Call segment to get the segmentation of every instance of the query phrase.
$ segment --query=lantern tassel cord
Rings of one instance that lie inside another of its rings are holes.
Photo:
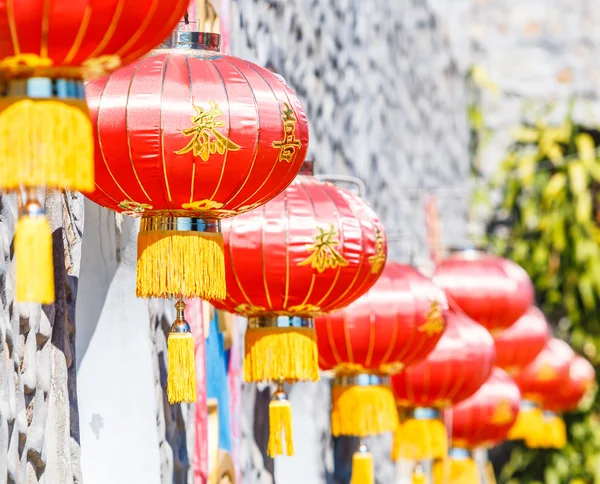
[[[331,416],[332,434],[337,437],[341,435],[351,435],[361,437],[396,431],[398,427],[398,415],[393,394],[388,386],[380,385],[364,386],[334,385],[332,391],[332,411]]]
[[[15,232],[14,247],[16,263],[16,299],[21,302],[36,302],[44,304],[52,304],[55,298],[52,241],[52,235],[50,226],[40,205],[36,200],[33,189],[30,189],[27,203],[24,208],[24,213],[18,221]]]
[[[367,451],[361,451],[353,453],[352,466],[352,475],[350,484],[374,484],[375,481],[374,476],[374,467],[372,454]]]
[[[282,379],[288,381],[319,381],[318,354],[315,331],[311,328],[266,328],[248,328],[245,338],[244,376],[246,382],[275,381]]]
[[[283,455],[294,456],[294,451],[292,429],[292,412],[290,403],[283,389],[283,382],[280,380],[278,389],[275,393],[269,405],[269,419],[270,431],[267,452],[269,456],[273,458],[278,455]],[[285,441],[285,455],[284,452],[284,439]]]
[[[166,298],[178,293],[185,297],[212,300],[222,300],[226,297],[225,278],[225,268],[223,246],[223,237],[220,233],[167,230],[145,230],[141,228],[138,238],[138,258],[136,274],[136,295],[142,298]]]
[[[185,320],[183,315],[185,304],[181,300],[176,303],[177,313],[177,318],[172,327],[168,337],[168,370],[167,393],[170,404],[185,402],[192,403],[196,401],[197,395],[195,361],[195,350],[194,339],[190,329],[189,325]]]
[[[0,188],[7,190],[17,190],[21,185],[30,186],[45,186],[89,192],[94,191],[94,145],[92,127],[85,100],[60,101],[56,100],[35,100],[24,98],[8,98],[0,99]]]

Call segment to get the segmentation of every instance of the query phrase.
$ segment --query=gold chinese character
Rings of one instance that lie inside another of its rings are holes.
[[[288,103],[283,103],[282,117],[284,128],[284,138],[280,141],[274,141],[271,147],[280,149],[278,161],[285,161],[290,164],[295,154],[297,148],[298,150],[302,145],[300,140],[296,138],[295,131],[297,123],[297,119],[293,110]]]
[[[491,424],[499,426],[506,425],[512,422],[514,418],[514,414],[509,402],[506,400],[502,400],[496,409],[495,409],[491,419]]]
[[[185,154],[192,151],[194,156],[199,156],[203,161],[207,161],[211,155],[217,153],[221,155],[227,150],[236,151],[240,150],[240,146],[230,140],[216,129],[226,126],[224,121],[216,119],[224,115],[215,101],[209,101],[210,108],[207,112],[204,108],[198,106],[194,106],[196,113],[191,119],[193,127],[182,129],[183,136],[192,136],[192,138],[184,148],[176,152],[176,154]]]
[[[320,273],[324,272],[328,268],[334,269],[340,267],[348,266],[348,263],[342,255],[337,251],[336,246],[339,242],[337,239],[337,232],[331,223],[329,229],[318,228],[318,232],[315,238],[315,243],[307,246],[307,251],[312,254],[306,259],[298,264],[299,266],[310,265]]]
[[[419,332],[425,332],[430,337],[441,333],[444,329],[444,321],[442,316],[442,312],[438,301],[433,301],[429,310],[426,316],[426,322],[421,325],[418,329]]]
[[[368,260],[371,265],[371,273],[375,274],[379,273],[385,264],[386,258],[384,251],[383,242],[383,236],[382,232],[379,227],[375,226],[375,233],[376,253],[372,256],[370,256]]]
[[[537,378],[541,381],[548,381],[554,379],[556,376],[556,371],[549,362],[543,362],[537,372]]]

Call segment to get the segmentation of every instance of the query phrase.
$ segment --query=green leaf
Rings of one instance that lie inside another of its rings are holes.
[[[556,197],[566,186],[567,181],[567,177],[563,172],[559,172],[552,175],[543,193],[543,197],[548,199],[552,199]]]
[[[585,274],[580,276],[578,284],[579,293],[583,304],[585,308],[589,310],[595,308],[595,300],[592,277],[587,274]]]
[[[592,136],[587,133],[581,133],[575,137],[575,142],[579,156],[583,160],[593,160],[596,158],[595,145]]]
[[[538,129],[524,126],[519,126],[519,127],[511,131],[511,135],[515,141],[523,143],[534,143],[538,140],[539,134]]]
[[[577,195],[582,193],[588,189],[589,177],[586,169],[582,161],[577,160],[568,164],[568,170],[570,185],[572,192]]]

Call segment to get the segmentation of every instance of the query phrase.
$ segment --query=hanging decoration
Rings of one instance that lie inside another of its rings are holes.
[[[560,449],[566,444],[566,430],[564,422],[559,414],[570,411],[575,410],[583,398],[596,385],[596,378],[595,369],[588,360],[576,354],[571,360],[567,377],[555,390],[553,394],[542,394],[540,404],[543,414],[541,431],[525,441],[529,447],[555,448]]]
[[[560,448],[564,445],[566,438],[564,424],[561,418],[552,412],[543,412],[542,405],[544,401],[550,401],[558,397],[561,388],[568,381],[571,362],[575,355],[570,346],[565,342],[556,338],[551,338],[533,362],[514,375],[515,381],[519,387],[522,395],[522,401],[518,419],[508,435],[511,440],[525,440],[526,445],[533,447],[545,447]]]
[[[503,369],[512,375],[517,374],[526,366],[534,360],[546,345],[550,337],[550,328],[544,315],[540,309],[532,306],[527,312],[512,325],[508,328],[494,335],[496,351],[496,356],[495,365]]]
[[[332,390],[332,411],[331,416],[332,432],[333,436],[348,435],[363,438],[367,436],[398,430],[398,419],[394,397],[389,386],[389,375],[408,365],[421,361],[432,351],[444,331],[447,303],[443,292],[426,277],[413,267],[395,262],[388,262],[380,278],[370,291],[344,309],[318,317],[315,323],[321,369],[335,372]],[[365,444],[361,442],[360,449],[356,458],[370,467]],[[353,476],[360,471],[353,467]]]
[[[54,285],[51,232],[40,199],[40,191],[45,187],[93,192],[94,184],[92,128],[84,95],[83,79],[105,74],[142,56],[166,37],[183,15],[189,0],[162,1],[142,0],[127,3],[119,0],[100,0],[93,2],[86,0],[9,0],[0,3],[0,30],[5,33],[0,40],[0,190],[19,192],[23,187],[21,218],[17,224],[15,237],[16,279],[16,297],[18,301],[51,304],[54,300]]]
[[[391,382],[398,403],[403,406],[413,408],[412,417],[405,420],[395,436],[393,459],[402,458],[417,461],[445,457],[447,452],[447,438],[445,426],[441,420],[441,411],[466,399],[475,393],[488,378],[491,372],[495,354],[493,339],[487,330],[464,315],[449,310],[446,320],[446,329],[435,348],[423,361],[407,368],[392,377]]]
[[[295,95],[280,77],[250,62],[219,53],[219,34],[177,31],[163,45],[138,62],[87,85],[86,93],[97,138],[96,191],[89,197],[101,205],[127,215],[141,217],[135,292],[139,297],[182,298],[224,299],[226,293],[221,220],[251,211],[269,201],[289,185],[301,167],[308,145],[308,128],[303,109]],[[195,400],[191,385],[195,378],[182,362],[193,355],[187,355],[191,335],[185,325],[174,324],[169,343],[174,365],[169,367],[168,391],[170,403]]]
[[[441,262],[436,269],[434,280],[446,293],[451,306],[455,305],[470,318],[482,325],[493,334],[511,326],[531,307],[534,301],[533,284],[524,270],[514,262],[474,250],[466,250],[455,253]]]
[[[480,480],[478,468],[472,458],[472,453],[475,449],[492,447],[505,440],[510,429],[517,418],[521,395],[518,387],[509,375],[500,368],[494,368],[486,382],[471,397],[444,411],[444,416],[451,424],[451,446],[447,459],[434,464],[433,475],[434,484],[441,484],[448,482],[459,484],[479,484]]]
[[[283,386],[284,382],[315,381],[319,378],[318,355],[313,319],[317,315],[344,307],[369,290],[379,277],[386,261],[387,246],[383,228],[372,210],[358,197],[346,190],[302,174],[285,191],[260,209],[240,216],[223,225],[227,268],[227,299],[214,303],[220,308],[249,317],[245,346],[244,376],[247,382],[272,381],[279,385],[270,407],[271,429],[268,453],[272,456],[283,453],[282,432],[286,437],[286,453],[292,456],[291,412]],[[311,173],[312,164],[307,163],[305,173]]]

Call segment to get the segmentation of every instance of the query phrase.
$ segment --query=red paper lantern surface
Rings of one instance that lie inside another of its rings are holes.
[[[560,388],[568,382],[570,366],[575,354],[569,345],[565,342],[556,338],[551,338],[547,343],[545,347],[533,361],[514,376],[515,381],[519,387],[521,391],[523,399],[541,404],[545,401],[549,401],[557,397],[560,393]]]
[[[293,92],[278,75],[247,61],[218,53],[218,39],[206,34],[199,49],[158,49],[136,63],[119,70],[108,77],[87,83],[86,94],[97,133],[96,154],[96,191],[88,196],[94,201],[115,211],[147,216],[196,217],[204,219],[221,219],[249,211],[266,202],[282,191],[296,176],[304,160],[308,143],[308,126],[302,107]]]
[[[452,424],[452,440],[454,446],[471,449],[482,446],[491,446],[505,440],[510,429],[517,419],[521,394],[518,387],[510,376],[500,368],[495,367],[486,382],[470,397],[445,412],[451,416],[449,420]]]
[[[517,322],[501,332],[494,335],[496,350],[496,356],[495,365],[503,369],[512,374],[516,374],[523,368],[533,361],[546,345],[550,337],[550,330],[546,319],[542,311],[537,308],[532,306]]]
[[[226,264],[227,297],[225,301],[215,303],[217,307],[248,316],[280,315],[295,316],[309,316],[338,309],[350,303],[370,289],[378,278],[385,264],[387,248],[383,227],[374,213],[363,200],[344,189],[308,176],[299,176],[286,190],[261,208],[223,222]]]
[[[440,263],[436,270],[434,280],[446,293],[451,308],[455,304],[468,316],[492,332],[500,331],[509,327],[519,319],[533,304],[534,293],[532,282],[524,270],[512,261],[476,251],[464,251],[455,254]]]
[[[7,0],[0,3],[0,31],[6,33],[0,37],[0,76],[14,78],[20,75],[45,77],[80,78],[86,74],[98,74],[115,69],[142,56],[168,36],[185,13],[189,0],[160,1],[156,0],[138,0],[132,1],[114,0]]]
[[[596,382],[596,375],[595,370],[591,363],[584,357],[577,355],[572,359],[569,368],[569,372],[566,381],[562,382],[555,393],[551,396],[545,396],[541,404],[544,409],[560,413],[576,409],[580,401]]]
[[[490,375],[495,355],[493,339],[487,330],[465,316],[449,310],[446,320],[446,329],[433,351],[421,362],[407,368],[392,377],[392,384],[397,401],[403,406],[412,407],[428,407],[445,408],[464,400],[477,391]]]
[[[341,310],[326,314],[317,318],[315,322],[321,369],[334,370],[340,373],[358,373],[362,372],[391,373],[423,359],[432,351],[442,334],[445,324],[444,319],[448,304],[442,291],[414,267],[394,262],[388,262],[380,278],[370,291],[354,302]]]

